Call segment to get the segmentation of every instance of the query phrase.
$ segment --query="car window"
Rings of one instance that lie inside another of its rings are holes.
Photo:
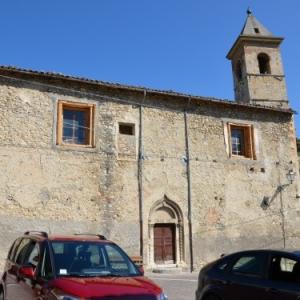
[[[105,246],[110,265],[113,270],[117,270],[119,272],[127,272],[128,266],[127,262],[129,261],[115,248],[109,245],[107,245]]]
[[[45,247],[41,264],[41,266],[39,274],[42,278],[49,279],[53,278],[54,274],[53,269],[51,263],[51,261],[48,247]]]
[[[252,255],[247,255],[239,257],[234,264],[232,268],[232,272],[234,273],[238,273],[246,275],[258,276],[262,276],[264,271],[264,269],[263,271],[265,259],[264,261],[264,256],[259,254],[250,254]]]
[[[96,265],[104,267],[107,265],[107,261],[105,255],[104,249],[102,248],[100,248],[96,245],[91,245],[88,247],[88,251],[90,254],[90,258],[92,265]]]
[[[15,241],[11,247],[8,254],[8,259],[14,262],[14,261],[16,250],[21,240],[20,238],[16,240]]]
[[[294,267],[297,262],[298,261],[287,258],[283,257],[282,259],[281,257],[280,264],[280,269],[285,272],[292,272]]]
[[[269,276],[271,280],[289,282],[300,282],[300,261],[290,258],[282,256],[276,255],[277,256],[272,256],[270,264],[270,269]]]
[[[25,259],[26,253],[30,244],[30,239],[24,238],[24,240],[23,238],[18,246],[15,257],[15,260],[17,264],[22,265]]]
[[[39,256],[40,254],[39,245],[38,243],[34,241],[30,241],[27,252],[26,253],[25,258],[23,264],[30,265],[34,267],[38,267],[37,266],[39,262]]]
[[[86,241],[52,241],[50,244],[53,255],[54,273],[58,276],[89,276],[87,277],[96,276],[107,276],[111,274],[114,276],[139,276],[140,272],[123,251],[115,244],[110,244]]]

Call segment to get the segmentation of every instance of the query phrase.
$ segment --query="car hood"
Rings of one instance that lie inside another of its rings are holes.
[[[93,298],[98,299],[98,297],[118,297],[118,299],[144,299],[140,297],[146,296],[143,298],[151,300],[157,298],[152,296],[156,296],[162,292],[161,288],[144,276],[140,276],[136,277],[107,277],[103,278],[99,277],[85,278],[79,278],[69,277],[56,279],[51,283],[51,287],[57,290],[57,289],[66,294],[86,298]],[[121,296],[134,296],[125,298]]]

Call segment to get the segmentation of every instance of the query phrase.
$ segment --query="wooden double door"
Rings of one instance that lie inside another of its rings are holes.
[[[155,263],[160,264],[170,264],[175,263],[175,224],[155,224],[154,227],[154,259]]]

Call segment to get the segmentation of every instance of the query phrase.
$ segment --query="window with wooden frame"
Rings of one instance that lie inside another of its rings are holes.
[[[66,145],[88,147],[94,147],[94,119],[95,105],[91,104],[79,103],[60,101],[58,103],[57,135],[57,145]]]
[[[255,159],[254,141],[253,134],[253,126],[251,125],[238,124],[228,123],[229,139],[230,152],[230,156],[244,157],[252,159]]]

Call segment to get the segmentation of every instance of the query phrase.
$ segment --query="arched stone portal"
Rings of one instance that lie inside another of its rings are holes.
[[[153,267],[164,264],[174,264],[177,266],[184,266],[184,238],[183,215],[180,207],[166,196],[164,196],[161,200],[155,202],[150,211],[148,224],[149,252],[148,250],[149,255],[148,259],[149,263],[149,267]],[[164,247],[164,250],[160,249],[160,241],[168,245]]]

